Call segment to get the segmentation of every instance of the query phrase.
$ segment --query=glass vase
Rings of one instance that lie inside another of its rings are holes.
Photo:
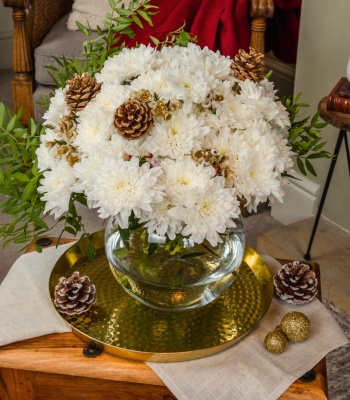
[[[203,306],[215,300],[233,281],[235,276],[234,271],[241,265],[245,247],[245,239],[243,223],[241,217],[234,220],[236,227],[227,229],[225,233],[220,235],[223,241],[213,248],[207,240],[200,244],[194,243],[191,237],[178,236],[175,240],[169,241],[166,237],[148,233],[143,227],[131,231],[127,247],[115,221],[112,216],[108,221],[105,231],[105,250],[112,271],[115,277],[124,290],[137,300],[151,307],[162,310],[179,311],[191,309]]]

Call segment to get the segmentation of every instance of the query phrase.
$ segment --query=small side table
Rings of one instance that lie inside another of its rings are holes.
[[[343,140],[344,140],[347,157],[348,166],[349,170],[349,177],[350,175],[350,159],[349,146],[348,141],[347,134],[350,130],[350,114],[341,113],[327,110],[327,96],[320,101],[318,108],[321,118],[326,121],[330,121],[331,125],[335,127],[340,129],[334,152],[334,157],[332,158],[324,189],[323,190],[319,206],[314,224],[306,254],[304,256],[305,260],[310,260],[311,256],[310,253],[314,238],[322,211],[330,184],[334,170]]]

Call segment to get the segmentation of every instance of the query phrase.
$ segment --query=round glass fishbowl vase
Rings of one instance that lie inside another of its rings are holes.
[[[108,221],[105,231],[105,250],[112,271],[116,279],[126,292],[139,301],[151,307],[162,310],[177,311],[187,310],[203,306],[211,302],[221,295],[233,281],[235,276],[234,271],[241,265],[245,247],[245,239],[243,223],[241,217],[234,220],[236,227],[227,229],[225,233],[221,235],[222,242],[213,248],[207,240],[200,244],[194,243],[191,236],[185,237],[180,236],[170,242],[166,237],[148,233],[144,228],[138,228],[130,231],[130,235],[127,240],[112,216]]]

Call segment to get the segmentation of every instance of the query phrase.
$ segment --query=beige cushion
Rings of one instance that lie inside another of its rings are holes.
[[[111,8],[109,4],[108,0],[74,0],[71,13],[69,16],[67,24],[68,29],[73,30],[73,31],[78,30],[77,26],[75,22],[78,21],[84,25],[89,26],[92,30],[96,30],[97,25],[103,30],[105,30],[103,22],[105,21],[105,15],[110,12],[111,12]],[[118,7],[121,7],[123,3],[126,7],[130,4],[130,0],[125,0],[122,2],[117,4]]]
[[[51,71],[43,67],[47,66],[53,66],[57,67],[59,66],[52,56],[59,58],[63,55],[67,58],[75,57],[78,58],[82,58],[82,44],[86,38],[84,34],[80,31],[69,31],[66,26],[68,15],[66,15],[57,22],[46,36],[41,44],[36,48],[34,53],[35,63],[35,79],[37,83],[45,85],[54,84],[50,75]],[[98,36],[97,32],[93,32],[90,38],[94,38]]]

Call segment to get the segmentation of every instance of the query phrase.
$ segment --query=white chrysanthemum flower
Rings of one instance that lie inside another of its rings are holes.
[[[200,149],[203,138],[209,131],[209,127],[203,125],[203,121],[197,119],[192,115],[185,115],[181,110],[179,110],[174,113],[174,117],[169,121],[159,120],[155,125],[143,144],[143,148],[156,156],[169,157],[175,159],[180,158],[187,154],[188,156],[193,151]]]
[[[157,232],[157,235],[163,236],[167,235],[171,241],[172,240],[175,239],[176,235],[180,233],[182,229],[182,220],[170,217],[169,211],[173,206],[171,202],[168,198],[164,198],[162,202],[154,204],[152,211],[147,213],[143,213],[143,215],[139,221],[141,223],[146,222],[144,226],[146,227],[149,233]]]
[[[74,164],[73,169],[75,175],[77,179],[76,183],[74,184],[73,191],[79,193],[85,193],[89,200],[90,194],[93,190],[96,182],[99,178],[100,170],[104,161],[104,158],[100,156],[100,152],[96,152],[95,154],[88,157],[83,157],[79,162]],[[89,209],[95,207],[95,202],[89,201]]]
[[[51,125],[59,129],[59,127],[62,117],[68,115],[70,110],[67,106],[65,99],[66,89],[58,88],[55,92],[54,96],[50,100],[50,105],[48,110],[44,113],[43,117],[44,121],[43,125]]]
[[[190,43],[188,46],[188,51],[197,54],[202,58],[206,74],[213,77],[218,80],[225,80],[229,79],[231,75],[231,70],[232,60],[230,57],[221,55],[219,51],[213,52],[215,51],[210,50],[207,46],[202,49],[200,46]]]
[[[153,203],[162,202],[163,196],[162,188],[157,182],[158,178],[161,173],[161,167],[150,168],[148,162],[139,167],[139,159],[135,156],[129,161],[112,157],[107,157],[101,166],[99,176],[92,190],[89,194],[88,199],[96,202],[96,206],[102,218],[106,218],[113,215],[121,228],[127,228],[129,217],[133,211],[136,217],[140,219],[142,211],[151,212]]]
[[[203,191],[209,186],[211,178],[215,175],[215,170],[211,167],[206,167],[202,164],[198,165],[194,162],[190,156],[186,156],[178,160],[174,160],[166,159],[162,161],[162,165],[163,173],[160,179],[160,183],[164,186],[166,193],[172,204],[186,204],[190,199],[193,193],[197,191]]]
[[[264,97],[262,92],[262,88],[256,83],[250,80],[245,80],[240,84],[241,90],[240,94],[237,97],[248,106],[250,112],[253,119],[259,119],[263,118],[269,121],[274,119],[278,114],[278,110],[275,104],[275,101],[269,97]]]
[[[192,68],[187,65],[181,65],[175,69],[168,67],[168,74],[173,76],[180,88],[179,93],[174,93],[176,98],[187,99],[196,104],[203,102],[206,98],[209,93],[210,89],[204,77],[203,70],[199,69],[194,71]]]
[[[88,106],[82,111],[78,121],[77,135],[73,143],[74,146],[78,148],[80,153],[87,156],[92,155],[97,151],[108,154],[110,150],[110,144],[109,142],[112,135],[115,131],[113,125],[113,115],[107,111],[96,106],[96,104],[92,104],[90,107]]]
[[[44,178],[40,180],[40,185],[37,190],[44,195],[40,199],[46,202],[44,213],[54,214],[56,219],[64,213],[68,211],[70,197],[72,192],[72,188],[75,182],[75,178],[71,167],[67,164],[66,160],[58,162],[53,170],[44,172],[43,174]]]
[[[149,70],[141,75],[130,83],[130,88],[135,91],[138,91],[142,89],[146,89],[150,91],[150,93],[155,94],[161,99],[166,102],[176,99],[181,100],[186,99],[186,92],[184,88],[175,78],[173,74],[169,74],[166,68],[154,70]]]
[[[107,82],[123,84],[125,82],[129,82],[135,78],[149,70],[153,65],[157,66],[159,63],[157,61],[155,49],[150,46],[140,45],[139,47],[131,49],[127,48],[123,48],[122,52],[106,60],[100,74],[96,74],[96,78],[98,82]]]
[[[55,130],[46,127],[45,134],[40,136],[41,143],[39,147],[37,148],[36,153],[38,161],[38,170],[41,172],[50,169],[54,169],[56,166],[58,161],[55,157],[56,151],[55,147],[53,143],[58,140],[60,140],[60,138]]]
[[[239,208],[239,204],[235,196],[235,190],[231,188],[224,188],[224,178],[220,177],[216,177],[210,180],[210,183],[206,189],[201,191],[195,191],[192,195],[192,202],[185,207],[181,206],[177,206],[169,210],[169,214],[174,218],[182,218],[186,226],[182,231],[183,236],[191,235],[195,243],[202,243],[206,238],[213,247],[222,242],[219,234],[225,232],[226,228],[235,226],[233,219],[238,217],[240,212]]]
[[[95,109],[103,109],[106,114],[108,113],[108,117],[111,121],[113,119],[116,109],[129,98],[132,92],[129,86],[125,86],[115,83],[106,82],[102,84],[101,90],[94,100],[88,103],[83,112],[89,113],[94,112]],[[93,110],[90,109],[93,107]]]
[[[235,138],[236,146],[232,149],[233,157],[236,158],[234,185],[239,195],[247,200],[248,210],[256,210],[257,205],[271,196],[280,200],[282,199],[282,194],[280,178],[280,173],[277,168],[289,163],[289,153],[282,154],[287,160],[281,160],[282,153],[279,150],[276,143],[276,136],[271,130],[270,125],[262,120],[254,123],[252,127],[243,131],[237,132]]]
[[[259,87],[261,87],[262,91],[262,95],[266,97],[270,97],[270,98],[274,99],[278,98],[276,96],[277,90],[274,89],[274,85],[272,81],[271,83],[268,79],[264,78],[264,79],[258,82]]]
[[[250,110],[249,105],[241,101],[240,97],[234,95],[231,93],[227,94],[223,101],[219,104],[217,109],[216,114],[222,126],[229,126],[235,129],[242,129],[246,128],[250,126],[252,122],[252,113]]]

